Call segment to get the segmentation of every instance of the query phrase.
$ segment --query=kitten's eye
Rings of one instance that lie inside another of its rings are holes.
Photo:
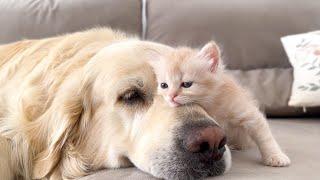
[[[194,82],[188,81],[190,82],[183,82],[181,85],[182,87],[187,88],[191,87],[193,83]]]
[[[163,90],[164,89],[168,88],[168,87],[167,83],[161,83],[160,86]]]

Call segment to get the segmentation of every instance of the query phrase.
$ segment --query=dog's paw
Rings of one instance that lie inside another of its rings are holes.
[[[282,167],[289,166],[291,162],[288,156],[283,153],[277,153],[279,154],[274,154],[268,155],[268,156],[264,158],[264,164],[268,166],[277,167]]]

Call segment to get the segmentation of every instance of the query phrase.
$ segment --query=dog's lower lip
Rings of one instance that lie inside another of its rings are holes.
[[[224,153],[226,150],[225,146],[224,146],[218,150],[219,152]]]
[[[213,160],[218,161],[222,158],[223,154],[223,153],[218,152],[218,153],[213,154],[213,157],[212,155]]]
[[[216,162],[217,161],[221,159],[223,155],[226,150],[226,149],[227,148],[223,147],[219,149],[218,149],[216,153],[213,154],[213,158]]]

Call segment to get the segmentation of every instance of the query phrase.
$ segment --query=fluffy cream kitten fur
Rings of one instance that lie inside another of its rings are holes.
[[[158,92],[165,97],[170,106],[177,106],[189,103],[197,103],[204,107],[210,115],[216,119],[222,127],[226,127],[233,130],[227,132],[228,142],[231,147],[238,149],[242,149],[247,147],[251,144],[252,140],[256,143],[261,153],[263,161],[266,165],[273,166],[288,166],[291,160],[283,153],[278,144],[272,135],[267,122],[264,116],[259,110],[256,102],[247,91],[243,88],[229,75],[224,71],[224,67],[221,61],[220,51],[217,45],[213,42],[209,42],[199,51],[188,48],[178,48],[169,55],[154,54],[150,63],[155,71],[159,85]]]

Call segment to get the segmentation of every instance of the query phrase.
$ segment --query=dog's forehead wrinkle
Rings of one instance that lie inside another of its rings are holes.
[[[127,77],[129,78],[124,78],[118,82],[118,85],[120,89],[121,89],[123,93],[124,92],[131,89],[135,88],[139,88],[139,89],[144,87],[145,84],[142,77]]]
[[[139,79],[136,80],[136,81],[139,87],[143,87],[144,85],[144,84],[143,80]]]
[[[127,79],[127,81],[126,79],[127,83],[137,85],[139,87],[143,87],[144,86],[144,82],[142,77],[131,77]]]

